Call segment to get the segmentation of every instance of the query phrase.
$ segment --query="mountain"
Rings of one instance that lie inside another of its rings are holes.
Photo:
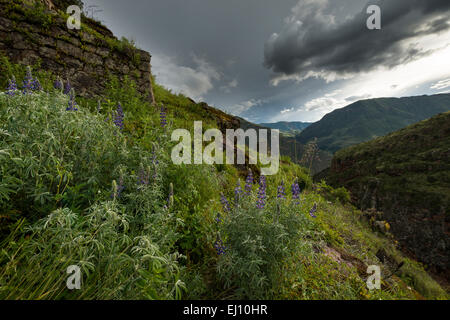
[[[183,299],[188,300],[327,299],[448,299],[448,295],[420,264],[401,252],[389,235],[376,232],[361,219],[362,212],[349,203],[349,193],[342,188],[334,189],[322,183],[314,184],[307,170],[297,165],[299,152],[310,155],[312,144],[302,145],[293,138],[282,137],[281,153],[294,150],[294,162],[282,156],[278,174],[261,178],[260,164],[246,167],[224,164],[204,164],[175,163],[179,141],[172,141],[176,129],[188,130],[182,152],[192,159],[191,144],[195,121],[201,121],[204,131],[215,128],[222,130],[256,125],[242,121],[203,103],[196,103],[159,85],[151,74],[150,53],[139,51],[129,40],[119,40],[98,23],[83,17],[80,31],[66,31],[65,0],[0,0],[0,254],[0,300],[77,300],[160,300]],[[367,267],[378,265],[383,276],[380,290],[367,290]],[[68,290],[75,281],[78,272],[81,290]],[[303,162],[309,166],[317,164],[311,156]],[[70,83],[74,91],[65,92]],[[95,87],[88,84],[97,81]]]
[[[331,162],[332,156],[330,152],[322,150],[317,150],[314,154],[307,156],[306,154],[307,144],[299,143],[292,133],[286,133],[280,129],[280,152],[281,156],[286,156],[290,158],[293,163],[302,165],[309,168],[313,174],[319,172],[328,167]],[[240,117],[236,117],[240,124],[240,128],[245,130],[252,129],[258,130],[261,129],[266,129],[270,131],[272,129],[279,129],[265,126],[271,124],[254,124]],[[300,127],[301,122],[296,122],[298,127]],[[309,157],[315,158],[310,161]],[[302,123],[305,125],[308,123]]]
[[[312,124],[313,123],[305,122],[293,122],[281,121],[283,122],[269,123],[262,123],[260,124],[261,126],[270,128],[275,129],[279,129],[281,133],[282,132],[286,134],[295,134],[300,132]]]
[[[383,212],[384,219],[390,224],[393,233],[401,244],[414,256],[429,266],[437,273],[449,278],[450,239],[449,235],[450,209],[450,112],[446,112],[383,137],[338,151],[334,156],[327,180],[332,186],[344,186],[352,193],[355,204],[362,209],[373,209]],[[435,98],[445,100],[446,96],[436,96]]]
[[[431,117],[439,113],[450,110],[450,94],[428,95],[400,98],[382,98],[358,101],[346,107],[334,111],[326,115],[319,121],[312,124],[299,134],[297,139],[300,143],[304,144],[316,137],[320,149],[334,153],[338,150],[343,148],[379,137],[400,129],[409,125]]]

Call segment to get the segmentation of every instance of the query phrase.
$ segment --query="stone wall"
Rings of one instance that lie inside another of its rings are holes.
[[[151,79],[151,55],[147,52],[136,48],[127,41],[120,41],[105,27],[96,21],[82,16],[82,23],[81,30],[68,30],[67,25],[67,16],[64,8],[50,8],[43,0],[41,5],[38,1],[22,1],[0,0],[0,52],[8,57],[11,62],[29,65],[33,65],[39,62],[42,69],[50,71],[64,79],[69,79],[77,94],[86,97],[94,97],[103,93],[109,75],[115,75],[122,80],[126,76],[135,81],[139,91],[148,97],[150,101],[154,103]]]

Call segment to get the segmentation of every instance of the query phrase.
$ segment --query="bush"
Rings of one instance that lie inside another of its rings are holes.
[[[255,205],[261,198],[261,190],[257,195],[253,192],[248,195],[242,194],[239,200],[235,202],[232,209],[225,209],[225,214],[219,228],[219,237],[216,247],[221,254],[217,266],[218,278],[222,281],[226,290],[231,290],[230,297],[237,299],[272,299],[278,296],[282,289],[285,280],[288,276],[285,266],[288,260],[301,250],[306,255],[313,255],[312,240],[318,240],[320,236],[315,230],[315,223],[300,211],[296,201],[290,201],[283,199],[271,199],[261,209],[261,204]],[[222,244],[222,237],[225,248],[221,248]]]

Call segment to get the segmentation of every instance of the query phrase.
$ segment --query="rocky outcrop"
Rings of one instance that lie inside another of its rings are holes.
[[[450,222],[450,111],[378,139],[339,151],[333,159],[327,180],[332,186],[345,186],[352,194],[354,203],[363,210],[371,209],[383,212],[382,220],[386,220],[392,233],[407,252],[426,264],[432,271],[449,279],[450,234],[449,230]],[[384,221],[377,226],[381,229],[387,226]]]
[[[29,65],[40,64],[40,68],[70,80],[72,86],[76,88],[78,95],[89,97],[101,95],[104,90],[109,75],[114,75],[123,80],[126,77],[136,82],[137,88],[141,93],[147,96],[150,101],[154,103],[151,75],[151,55],[147,52],[136,48],[129,42],[115,38],[112,32],[95,20],[82,16],[81,30],[68,30],[66,18],[60,8],[55,8],[53,2],[21,1],[0,0],[0,52],[8,57],[11,62]]]

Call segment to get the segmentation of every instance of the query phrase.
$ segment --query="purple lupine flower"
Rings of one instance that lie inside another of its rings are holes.
[[[238,179],[237,184],[237,185],[234,191],[235,193],[235,202],[238,203],[240,199],[242,193],[241,182],[240,184],[240,179]]]
[[[115,184],[117,183],[114,181],[113,182],[113,191],[110,197],[112,198],[110,199],[120,198],[125,187],[123,183],[123,179],[122,176],[119,180],[119,184]]]
[[[23,86],[22,93],[24,94],[31,93],[33,85],[33,79],[31,69],[28,65],[25,77],[23,81]]]
[[[78,111],[77,104],[75,100],[75,94],[73,88],[70,93],[68,104],[68,108],[67,106],[66,111]]]
[[[296,179],[294,183],[293,182],[291,190],[292,192],[292,199],[295,200],[295,203],[297,206],[300,202],[300,192],[301,192],[298,184],[298,180]]]
[[[285,191],[284,182],[282,181],[280,186],[278,186],[277,194],[277,198],[280,199],[286,199],[286,195]]]
[[[310,216],[314,218],[317,218],[315,214],[317,210],[317,203],[314,203],[313,207],[309,212]]]
[[[149,173],[145,170],[141,168],[140,172],[139,173],[138,180],[138,184],[141,185],[148,185],[149,183]]]
[[[216,241],[214,245],[214,246],[216,250],[218,255],[222,255],[226,253],[226,249],[227,249],[223,244],[223,242],[220,238],[220,236],[218,236]]]
[[[230,212],[231,210],[230,204],[229,203],[225,196],[224,196],[222,192],[221,195],[221,201],[223,208],[224,212]]]
[[[64,88],[63,93],[67,95],[70,94],[72,87],[68,78],[67,81],[65,85],[64,84]]]
[[[124,115],[122,107],[119,101],[117,108],[113,121],[116,126],[122,131],[124,127]]]
[[[216,217],[215,220],[217,223],[221,223],[222,222],[222,218],[220,213],[218,212]]]
[[[258,193],[257,198],[257,203],[256,205],[258,209],[262,209],[265,207],[266,193],[266,179],[264,175],[261,175],[260,179]]]
[[[58,90],[62,90],[63,88],[63,83],[59,77],[57,77],[57,78],[54,82],[53,87],[54,85],[54,89]]]
[[[161,126],[162,127],[164,128],[167,124],[166,113],[166,108],[165,110],[164,106],[161,106],[160,116],[160,120]]]
[[[41,91],[42,89],[42,87],[38,79],[36,78],[34,78],[31,84],[31,90],[34,91]]]
[[[253,184],[253,175],[251,170],[249,170],[249,173],[246,179],[245,190],[245,194],[249,196],[252,190]]]
[[[6,94],[10,96],[14,96],[16,94],[17,88],[16,80],[14,76],[12,76],[12,77],[9,81],[7,89]]]

